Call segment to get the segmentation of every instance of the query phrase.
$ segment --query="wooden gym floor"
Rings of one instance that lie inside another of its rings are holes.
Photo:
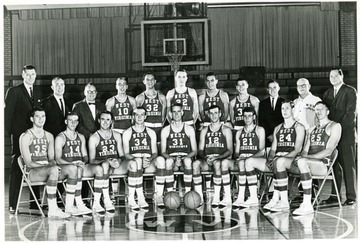
[[[115,214],[107,214],[103,217],[95,215],[74,217],[68,219],[58,220],[40,217],[36,209],[29,214],[28,205],[23,203],[20,207],[20,214],[16,216],[8,213],[8,179],[5,175],[4,220],[5,231],[3,235],[5,241],[21,241],[25,240],[36,241],[108,241],[131,240],[139,241],[170,240],[274,240],[283,239],[287,240],[306,239],[349,239],[354,240],[358,238],[358,209],[357,204],[340,208],[336,205],[318,207],[314,214],[295,218],[291,213],[300,203],[296,201],[292,203],[290,212],[276,213],[266,213],[260,208],[253,208],[242,210],[234,210],[230,207],[221,209],[213,209],[207,204],[196,210],[188,210],[182,205],[178,210],[161,210],[150,204],[150,210],[130,211],[122,200],[117,201]],[[24,192],[23,199],[28,198],[28,194]],[[330,190],[328,184],[326,190]]]

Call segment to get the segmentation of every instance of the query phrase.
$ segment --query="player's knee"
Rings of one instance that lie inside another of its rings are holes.
[[[68,177],[73,178],[77,178],[78,174],[77,166],[75,165],[69,165],[68,172]]]
[[[285,165],[286,167],[286,160],[280,157],[281,158],[276,159],[274,162],[274,167],[277,169],[275,170],[280,172],[285,170],[286,169]]]
[[[49,176],[48,176],[50,180],[58,180],[59,174],[59,167],[57,166],[52,166],[51,168],[50,166],[49,172]]]
[[[309,171],[309,167],[307,161],[307,159],[303,158],[299,158],[301,159],[297,160],[298,167],[300,171],[301,172],[305,172]]]
[[[165,165],[166,163],[166,168],[167,170],[171,170],[172,169],[174,164],[174,160],[170,158],[168,158],[167,160],[166,158]]]
[[[108,162],[104,162],[101,164],[101,168],[102,167],[105,174],[107,174],[109,170],[110,166]]]
[[[184,161],[185,169],[191,170],[192,168],[192,159],[190,158],[184,158],[183,161]]]
[[[129,160],[128,169],[130,172],[136,172],[137,170],[137,162],[135,160],[131,160],[130,162]]]
[[[155,161],[155,164],[156,168],[163,169],[165,169],[165,160],[162,156],[158,156]]]
[[[95,175],[95,176],[100,177],[102,177],[104,173],[104,171],[102,167],[103,166],[97,165],[95,167],[94,165],[93,171]]]
[[[253,170],[253,168],[254,162],[252,158],[249,158],[247,159],[243,162],[244,166],[244,168],[247,170],[245,171],[249,171]],[[240,168],[240,164],[239,162],[239,166]]]

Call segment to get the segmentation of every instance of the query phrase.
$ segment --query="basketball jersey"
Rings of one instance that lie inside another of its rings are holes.
[[[256,131],[257,126],[255,126],[253,130],[249,132],[246,132],[245,129],[246,128],[242,129],[241,133],[239,137],[240,143],[240,154],[250,154],[252,155],[258,152],[259,150],[259,139],[255,131]]]
[[[111,132],[111,136],[109,139],[103,138],[99,132],[97,131],[98,134],[100,138],[100,140],[97,146],[96,147],[96,152],[95,159],[98,160],[102,160],[110,158],[118,158],[117,149],[117,142],[114,137],[113,132]]]
[[[163,105],[160,100],[159,98],[159,94],[157,93],[155,98],[149,98],[144,91],[144,96],[145,98],[143,103],[142,106],[146,111],[146,115],[147,117],[145,121],[147,123],[158,123],[162,124],[162,113]]]
[[[168,154],[172,156],[172,155],[180,153],[183,154],[189,154],[191,151],[191,144],[190,139],[185,132],[185,124],[183,124],[183,126],[180,132],[176,132],[172,129],[172,125],[170,125],[170,131],[169,135],[167,139],[167,146],[168,146],[167,150]]]
[[[30,132],[32,136],[32,140],[29,146],[29,150],[31,155],[31,159],[33,162],[42,161],[48,161],[48,145],[49,143],[46,136],[46,132],[44,130],[44,135],[40,138],[36,137],[36,135],[29,129],[28,131]]]
[[[208,116],[208,108],[214,105],[218,106],[220,108],[222,116],[221,116],[220,120],[223,121],[224,119],[224,114],[225,110],[224,105],[220,97],[220,90],[218,90],[218,93],[213,97],[211,97],[209,96],[207,90],[205,93],[205,98],[204,102],[203,109],[205,112],[204,122],[210,122],[210,118]]]
[[[129,142],[129,153],[137,158],[136,154],[146,154],[150,157],[152,153],[151,148],[151,138],[148,133],[147,129],[150,129],[145,127],[143,131],[139,132],[135,131],[132,126],[131,129],[132,132],[131,135]]]
[[[188,87],[184,93],[177,93],[176,89],[174,89],[174,96],[171,101],[171,105],[177,103],[183,104],[182,105],[182,109],[183,107],[184,114],[182,118],[183,122],[189,121],[193,121],[193,101],[188,92]]]
[[[331,124],[333,122],[330,122],[323,127],[315,127],[310,134],[310,144],[308,153],[309,155],[314,154],[315,154],[326,149],[326,146],[330,136],[326,133],[326,130],[327,126]]]
[[[250,101],[250,94],[249,97],[247,101],[245,102],[240,102],[238,95],[236,98],[235,104],[233,109],[234,113],[234,126],[245,126],[245,124],[243,114],[243,109],[247,107],[253,107],[253,106]]]
[[[125,102],[120,102],[114,95],[114,105],[111,110],[111,112],[114,116],[114,121],[113,128],[118,129],[126,129],[130,127],[132,118],[131,116],[132,114],[133,108],[129,100],[129,97],[126,98]]]
[[[286,153],[293,151],[295,147],[296,135],[296,131],[295,126],[297,123],[298,122],[294,122],[294,123],[290,128],[286,128],[284,127],[284,123],[282,123],[280,128],[276,135],[277,141],[277,147],[276,154],[280,152],[281,153],[287,152]]]
[[[62,149],[62,159],[68,162],[79,161],[77,160],[82,160],[82,156],[81,149],[82,143],[77,132],[75,139],[71,140],[72,139],[68,138],[64,132],[62,132],[66,139],[64,145]]]
[[[227,146],[226,139],[222,131],[223,125],[221,125],[219,129],[216,131],[211,131],[210,126],[206,127],[207,131],[205,137],[205,150],[204,148],[205,155],[218,155],[222,154],[227,150]]]

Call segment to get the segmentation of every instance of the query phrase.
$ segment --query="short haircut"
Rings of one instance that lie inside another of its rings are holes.
[[[86,90],[91,86],[93,86],[95,89],[96,91],[96,86],[91,82],[90,82],[86,84],[84,88],[84,92]]]
[[[267,83],[267,89],[269,86],[269,84],[274,83],[278,84],[279,88],[280,86],[280,84],[278,83],[279,82],[274,79],[270,79]]]
[[[98,117],[100,120],[101,116],[101,115],[105,114],[109,114],[111,116],[111,120],[114,120],[114,115],[109,111],[102,111],[99,115]]]
[[[173,107],[180,107],[182,111],[183,109],[183,105],[180,103],[173,103],[171,106],[171,111],[173,111]]]
[[[41,111],[45,112],[45,110],[40,106],[37,106],[33,107],[33,108],[30,115],[31,117],[35,117],[34,116],[37,111]]]
[[[52,86],[56,81],[61,80],[65,82],[62,78],[58,77],[56,77],[52,79]]]
[[[146,116],[146,109],[143,107],[139,106],[137,107],[132,111],[132,115],[136,115],[134,114],[138,111],[136,110],[143,110]]]
[[[80,118],[79,114],[73,111],[67,113],[65,118],[68,119],[69,116],[77,116],[79,121],[80,119]]]
[[[206,110],[209,111],[213,109],[217,109],[216,108],[221,112],[222,112],[220,107],[217,105],[212,105]]]
[[[252,112],[253,115],[256,115],[256,112],[254,108],[252,107],[245,107],[242,112],[244,114],[246,112]]]
[[[128,84],[128,78],[125,76],[120,76],[122,77],[117,78],[116,83],[121,80],[123,80],[127,83],[125,84]]]
[[[206,74],[206,78],[210,76],[214,76],[216,80],[217,78],[217,74],[213,72],[209,72]]]
[[[339,67],[332,67],[330,71],[334,71],[334,70],[338,71],[338,73],[342,76],[343,76],[343,72],[341,68]]]
[[[148,73],[143,74],[143,81],[147,75],[152,75],[156,81],[156,77],[153,73],[149,72],[146,72]]]
[[[284,100],[282,103],[282,104],[289,103],[292,109],[293,108],[294,108],[295,105],[293,101],[291,100]]]
[[[249,86],[249,83],[246,79],[242,78],[238,78],[236,81],[236,85],[237,85],[239,81],[245,81]]]
[[[36,72],[36,68],[32,65],[25,65],[22,70],[24,72],[27,70],[35,70]]]
[[[315,105],[314,107],[320,104],[324,105],[329,111],[330,109],[330,108],[328,104],[327,104],[323,101],[318,101]]]
[[[175,75],[179,72],[185,72],[187,75],[187,71],[184,69],[178,69],[180,70],[176,70]]]

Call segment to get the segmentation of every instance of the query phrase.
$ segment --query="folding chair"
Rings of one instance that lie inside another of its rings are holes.
[[[326,175],[322,176],[312,176],[312,180],[313,179],[323,180],[320,186],[315,195],[314,202],[313,200],[313,205],[314,207],[315,203],[318,203],[318,199],[320,195],[325,184],[326,180],[332,180],[333,184],[334,184],[335,190],[338,201],[339,207],[341,208],[342,206],[340,198],[340,194],[338,189],[337,186],[335,177],[333,171],[333,166],[337,158],[338,154],[338,150],[336,149],[335,149],[332,154],[329,161],[328,169]],[[336,194],[326,194],[331,196]]]

